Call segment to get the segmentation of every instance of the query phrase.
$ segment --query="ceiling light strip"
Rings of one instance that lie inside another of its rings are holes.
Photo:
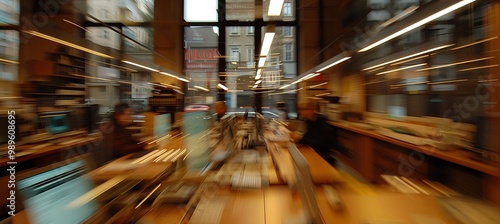
[[[345,58],[341,58],[341,59],[334,62],[316,71],[317,72],[321,72],[327,69],[343,62],[350,59],[352,57],[343,57]]]
[[[463,0],[444,9],[430,16],[423,19],[392,34],[358,51],[359,52],[364,52],[369,50],[384,43],[397,37],[410,31],[431,21],[449,13],[470,3],[476,1],[474,0]]]
[[[275,35],[275,33],[273,32],[266,32],[264,36],[264,38],[261,49],[260,56],[267,56],[269,53],[273,39]]]
[[[268,16],[279,16],[281,13],[284,1],[285,0],[270,0],[268,11]]]
[[[220,83],[218,83],[218,87],[219,87],[224,90],[226,91],[229,89],[227,87]]]

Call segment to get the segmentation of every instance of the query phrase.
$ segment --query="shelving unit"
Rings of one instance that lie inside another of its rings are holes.
[[[24,85],[24,95],[36,99],[37,107],[45,107],[49,108],[56,107],[65,107],[83,104],[87,93],[85,82],[85,58],[83,52],[70,48],[62,47],[56,52],[49,53],[46,60],[31,61],[31,78],[29,82]]]

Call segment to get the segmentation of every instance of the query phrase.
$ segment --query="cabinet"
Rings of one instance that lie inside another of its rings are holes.
[[[426,155],[420,152],[415,151],[379,140],[374,140],[373,148],[374,150],[375,182],[380,183],[384,183],[385,181],[381,179],[381,175],[386,174],[418,179],[428,179],[428,160]]]

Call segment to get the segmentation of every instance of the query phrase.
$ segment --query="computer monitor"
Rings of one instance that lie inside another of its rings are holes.
[[[45,128],[46,132],[50,133],[51,134],[57,134],[69,131],[71,130],[70,112],[68,111],[57,111],[53,112],[42,112],[39,117],[41,122],[42,127]]]
[[[292,159],[292,163],[293,171],[289,174],[294,176],[287,179],[289,186],[293,189],[297,190],[300,196],[303,205],[305,217],[308,222],[314,224],[321,224],[325,223],[320,211],[316,197],[315,190],[315,186],[312,180],[312,178],[307,160],[303,156],[294,143],[288,143],[288,150]]]
[[[17,188],[23,201],[30,223],[36,224],[41,223],[62,224],[75,223],[82,223],[94,214],[98,209],[98,204],[94,201],[90,201],[82,205],[75,207],[69,206],[70,203],[93,188],[92,182],[83,175],[87,172],[87,166],[85,160],[75,159],[71,159],[40,168],[19,174],[19,180],[17,183]]]
[[[74,130],[84,130],[88,133],[92,133],[92,132],[96,131],[99,118],[99,104],[85,104],[83,105],[73,106],[70,108],[71,112],[70,116],[71,118],[71,128]]]

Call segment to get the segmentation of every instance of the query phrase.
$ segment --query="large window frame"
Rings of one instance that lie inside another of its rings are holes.
[[[255,63],[246,63],[249,64],[253,64],[257,65],[257,55],[259,55],[262,42],[262,37],[264,36],[263,29],[265,27],[274,27],[283,26],[292,27],[292,30],[296,30],[298,26],[298,19],[290,19],[291,16],[297,18],[298,13],[296,7],[292,7],[290,1],[286,2],[291,5],[289,6],[290,13],[285,16],[285,15],[279,20],[267,21],[263,18],[256,17],[263,12],[255,12],[255,19],[246,21],[232,21],[222,20],[215,22],[193,22],[187,21],[185,27],[198,26],[213,26],[218,27],[219,33],[219,43],[226,43],[226,32],[229,32],[228,36],[242,35],[241,36],[249,35],[253,36],[254,46],[253,59],[249,58],[245,61],[249,62],[253,61]],[[226,82],[226,75],[220,75],[222,74],[226,74],[227,67],[230,60],[229,56],[219,58],[219,79],[220,83],[225,84]],[[262,108],[262,98],[265,94],[254,94],[254,105],[256,109],[256,112],[261,112]],[[227,100],[226,96],[227,92],[222,89],[217,89],[217,95],[216,100]],[[226,52],[226,44],[219,44],[218,51],[222,53]],[[219,9],[226,7],[226,0],[218,0]],[[237,33],[225,29],[228,27],[238,27],[240,31]],[[220,13],[219,18],[226,18],[225,10],[217,10]],[[249,43],[240,43],[242,47],[240,50],[240,55],[242,50],[245,51],[245,47],[243,47]],[[293,35],[287,38],[294,38],[295,43],[298,43],[298,37]],[[294,70],[297,71],[298,65],[296,61]],[[247,57],[250,55],[247,48]],[[284,50],[277,51],[282,54]],[[263,7],[255,7],[255,9],[259,9]],[[259,92],[259,90],[254,90],[255,93]],[[185,8],[182,11],[186,13]],[[253,27],[253,29],[249,29],[248,27]],[[268,105],[272,107],[276,105]],[[294,13],[290,10],[295,10]],[[298,47],[295,53],[297,54]],[[240,57],[240,60],[245,59]],[[261,5],[263,3],[259,1]]]

